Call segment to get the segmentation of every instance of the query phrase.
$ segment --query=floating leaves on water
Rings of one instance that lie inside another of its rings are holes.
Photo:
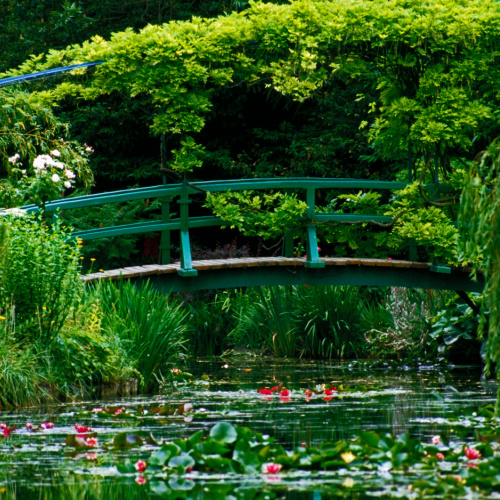
[[[211,429],[210,433],[210,437],[216,441],[220,443],[233,443],[237,438],[237,432],[234,426],[227,422],[222,422],[217,424]]]
[[[133,433],[120,433],[114,437],[113,442],[113,447],[131,447],[143,445],[144,441],[140,435]]]

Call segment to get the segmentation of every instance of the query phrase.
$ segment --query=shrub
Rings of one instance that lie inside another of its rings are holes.
[[[57,224],[50,226],[39,217],[26,215],[21,217],[8,217],[4,219],[8,230],[8,247],[1,270],[0,306],[4,312],[9,304],[15,308],[17,326],[15,335],[20,339],[28,339],[46,346],[50,344],[60,330],[76,298],[80,294],[82,285],[79,279],[80,269],[77,243],[69,238],[67,233]]]
[[[2,388],[0,395],[0,409],[5,409],[14,406],[29,405],[39,403],[45,396],[44,387],[46,383],[45,368],[47,361],[45,354],[26,344],[16,339],[16,328],[14,308],[7,308],[4,312],[4,316],[0,316],[0,384]]]

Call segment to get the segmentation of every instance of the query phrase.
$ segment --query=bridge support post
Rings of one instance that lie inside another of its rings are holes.
[[[316,226],[313,224],[309,224],[306,229],[307,235],[307,244],[306,248],[307,256],[305,264],[305,268],[325,268],[325,263],[319,260],[318,246],[316,230]],[[308,206],[307,215],[309,221],[313,219],[315,211],[315,188],[307,188],[306,201]]]
[[[188,207],[190,202],[187,187],[187,182],[184,176],[182,193],[179,200],[180,210],[180,222],[181,226],[180,233],[180,257],[181,263],[179,271],[178,269],[178,274],[183,277],[197,276],[198,272],[192,266],[191,250],[190,246],[189,229],[189,222]]]

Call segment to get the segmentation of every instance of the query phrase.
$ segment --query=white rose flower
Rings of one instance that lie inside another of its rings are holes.
[[[70,181],[65,181],[64,184],[65,187],[69,189],[69,187],[70,189],[72,185]]]
[[[53,166],[57,168],[62,170],[65,167],[63,163],[57,161],[53,161],[52,163],[52,167]]]
[[[58,174],[53,174],[51,178],[51,180],[55,183],[59,182],[61,179]]]
[[[59,150],[56,149],[52,151],[51,152],[50,154],[53,156],[56,156],[57,157],[61,156],[61,154]]]
[[[70,170],[65,170],[64,174],[67,179],[75,179],[76,177],[76,175]]]

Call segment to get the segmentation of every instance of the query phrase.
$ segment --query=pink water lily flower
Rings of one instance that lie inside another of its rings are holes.
[[[282,467],[282,465],[278,463],[264,463],[262,467],[262,472],[265,474],[275,474],[279,473]]]
[[[141,473],[144,472],[147,467],[147,462],[143,460],[139,460],[135,463],[135,467],[137,471]]]
[[[143,485],[147,482],[146,478],[142,475],[139,475],[135,478],[135,482],[139,485]]]
[[[441,441],[441,439],[439,435],[434,435],[436,436],[432,436],[431,441],[433,445],[438,445]]]
[[[464,450],[466,457],[470,460],[475,460],[481,458],[481,454],[477,449],[470,447],[465,447],[465,450]]]
[[[27,424],[26,422],[26,427],[28,430],[32,430],[33,428],[33,424],[28,422]]]
[[[42,428],[45,429],[49,429],[54,427],[54,423],[50,422],[43,422],[41,425]]]
[[[89,447],[94,447],[98,446],[98,441],[96,437],[90,437],[86,439],[86,445]]]
[[[444,460],[445,457],[444,457],[443,453],[438,452],[436,455],[436,458],[439,460]]]

